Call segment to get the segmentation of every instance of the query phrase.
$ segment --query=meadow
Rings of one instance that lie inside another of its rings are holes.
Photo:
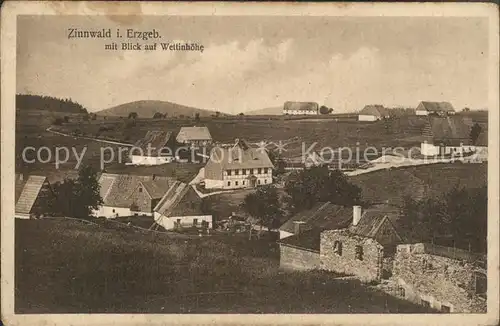
[[[338,279],[335,274],[317,271],[307,273],[282,271],[278,270],[279,256],[278,245],[267,237],[250,240],[244,235],[183,238],[174,238],[164,234],[136,232],[131,228],[118,229],[68,220],[43,219],[39,220],[16,220],[16,247],[15,313],[240,313],[344,313],[425,312],[424,308],[398,299],[369,286],[350,279]]]

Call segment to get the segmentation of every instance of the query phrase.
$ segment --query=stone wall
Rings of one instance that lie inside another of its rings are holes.
[[[319,269],[320,265],[320,256],[319,252],[302,249],[284,244],[280,244],[280,269],[302,270]]]
[[[376,281],[380,281],[382,276],[383,248],[378,242],[373,239],[350,234],[344,230],[333,230],[331,231],[325,231],[321,233],[320,250],[320,263],[321,269],[357,276],[360,280],[365,282]],[[342,256],[334,252],[334,244],[336,240],[342,242]],[[356,258],[356,246],[361,246],[363,253],[362,261]]]
[[[441,256],[425,253],[422,243],[415,245],[405,245],[399,246],[394,260],[393,273],[393,278],[400,288],[400,296],[411,301],[428,305],[435,309],[442,310],[448,309],[452,312],[486,312],[486,300],[476,294],[476,273],[486,273],[485,270],[472,263]]]

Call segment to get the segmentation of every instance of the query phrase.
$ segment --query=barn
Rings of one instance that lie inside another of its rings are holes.
[[[283,114],[286,115],[318,115],[319,113],[319,107],[318,103],[314,102],[298,102],[288,101],[284,103],[283,110]]]
[[[380,105],[367,105],[359,112],[358,117],[358,121],[375,121],[390,117],[388,111],[384,106]]]

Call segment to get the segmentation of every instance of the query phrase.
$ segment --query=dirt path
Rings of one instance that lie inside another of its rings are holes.
[[[46,131],[51,133],[63,136],[90,140],[103,143],[118,145],[130,147],[131,147],[135,146],[133,144],[123,143],[115,141],[106,140],[95,138],[83,136],[77,136],[64,133],[52,130],[51,127],[50,127],[46,129]]]

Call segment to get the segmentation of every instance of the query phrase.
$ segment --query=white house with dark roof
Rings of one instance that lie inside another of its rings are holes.
[[[152,175],[145,176],[121,174],[102,173],[99,180],[100,188],[100,194],[103,200],[103,205],[96,210],[93,215],[98,216],[103,216],[107,218],[113,218],[121,216],[146,215],[152,216],[154,209],[163,197],[170,189],[178,186],[180,182],[172,178]]]
[[[421,101],[415,111],[416,115],[424,116],[433,115],[438,115],[442,116],[449,115],[455,115],[455,110],[450,102],[439,102]]]
[[[44,200],[44,195],[50,195],[50,184],[45,176],[41,176],[31,175],[26,177],[22,174],[16,174],[15,179],[15,218],[29,219],[29,218],[38,216],[37,208],[41,200]]]
[[[388,111],[384,106],[380,105],[367,105],[359,112],[358,117],[358,121],[375,121],[390,117]]]
[[[286,115],[318,115],[319,113],[319,107],[318,103],[312,102],[300,102],[288,101],[284,103],[283,110],[283,114]]]
[[[212,228],[213,224],[212,215],[204,214],[201,208],[202,203],[201,199],[190,185],[180,183],[177,187],[173,187],[167,191],[163,197],[154,209],[154,219],[157,224],[168,230],[176,229],[186,227],[201,227]]]
[[[130,149],[129,156],[130,160],[133,165],[158,165],[172,162],[175,158],[176,145],[175,140],[170,131],[148,131],[145,136],[134,144],[134,147]]]
[[[200,127],[194,126],[190,127],[182,127],[177,135],[176,139],[178,143],[191,146],[206,146],[212,143],[212,137],[209,131],[209,129],[205,126]]]
[[[251,147],[245,140],[236,140],[235,145],[229,148],[215,147],[212,151],[209,160],[205,167],[205,188],[210,189],[232,189],[254,187],[273,183],[272,171],[274,167],[265,149]]]

